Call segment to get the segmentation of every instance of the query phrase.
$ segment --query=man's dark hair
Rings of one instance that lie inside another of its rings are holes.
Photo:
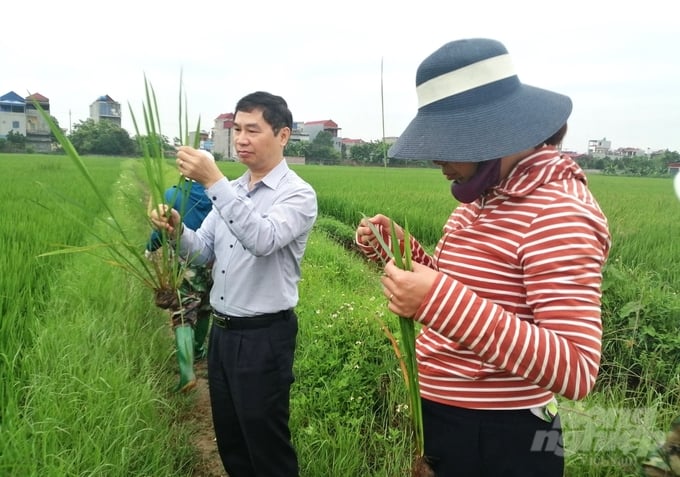
[[[267,92],[259,91],[247,95],[240,99],[235,108],[235,115],[237,111],[250,112],[257,110],[261,110],[264,119],[272,128],[274,135],[277,135],[282,128],[287,127],[292,131],[293,127],[292,115],[285,100],[280,96],[274,95]]]

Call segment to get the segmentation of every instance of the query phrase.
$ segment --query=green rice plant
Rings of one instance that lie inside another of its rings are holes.
[[[424,476],[431,475],[432,471],[427,464],[424,454],[424,436],[422,410],[415,345],[416,339],[416,329],[414,321],[410,318],[399,316],[400,337],[401,337],[400,345],[388,327],[381,323],[381,327],[391,342],[399,361],[408,393],[410,413],[416,454],[412,471],[414,476]],[[402,253],[394,222],[390,219],[390,227],[391,245],[386,243],[377,227],[368,220],[366,222],[376,238],[381,249],[395,264],[399,269],[412,271],[412,258],[410,245],[410,234],[406,223],[403,229],[404,235],[403,239],[405,246]],[[378,256],[382,257],[381,251],[377,250]]]
[[[451,195],[448,183],[442,180],[441,172],[434,169],[426,168],[333,166],[331,174],[327,166],[308,165],[291,165],[299,174],[317,190],[320,213],[338,219],[355,229],[357,224],[357,210],[371,216],[379,212],[389,216],[401,215],[408,221],[411,234],[417,237],[426,250],[433,250],[441,237],[442,228],[457,203]],[[399,194],[394,194],[394,190],[399,190]]]
[[[108,264],[123,269],[143,285],[155,292],[156,304],[162,308],[179,308],[178,288],[181,283],[188,261],[177,261],[179,243],[169,236],[165,230],[160,231],[161,251],[152,261],[146,258],[143,247],[130,239],[119,219],[96,183],[91,173],[71,142],[38,103],[34,101],[35,106],[49,126],[60,145],[83,176],[108,214],[106,218],[96,215],[94,219],[102,222],[113,230],[115,238],[113,241],[91,228],[89,233],[95,237],[95,243],[82,246],[63,245],[58,249],[38,255],[42,257],[59,254],[87,252],[98,257]],[[159,110],[154,89],[145,76],[145,102],[142,106],[146,136],[142,136],[137,119],[130,105],[130,110],[140,149],[150,195],[150,204],[161,204],[165,202],[164,197],[168,165],[165,156],[161,131]],[[186,144],[189,136],[186,96],[183,90],[183,83],[180,77],[180,97],[179,102],[180,136]],[[175,190],[182,194],[181,204],[186,204],[188,199],[188,188],[182,186],[187,179],[180,175],[178,186]],[[200,118],[196,130],[194,147],[199,142]],[[80,206],[67,197],[62,197],[65,203],[76,207]],[[72,219],[78,220],[75,215],[65,210]],[[144,220],[148,221],[148,209],[144,215]],[[185,213],[182,206],[180,213]],[[166,211],[170,214],[170,206]]]

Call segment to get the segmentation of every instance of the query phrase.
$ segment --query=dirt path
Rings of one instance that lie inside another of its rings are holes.
[[[193,410],[188,417],[195,422],[196,428],[196,435],[194,440],[198,454],[199,463],[194,470],[192,477],[228,477],[224,469],[218,453],[214,435],[214,431],[212,422],[211,411],[207,377],[207,361],[203,360],[195,364],[195,370],[198,382],[196,387],[190,392],[194,393],[196,401]]]

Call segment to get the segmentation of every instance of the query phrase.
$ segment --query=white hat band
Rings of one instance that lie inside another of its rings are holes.
[[[448,97],[500,80],[516,75],[514,68],[509,54],[503,54],[477,62],[431,79],[423,83],[417,87],[418,104],[419,108]]]

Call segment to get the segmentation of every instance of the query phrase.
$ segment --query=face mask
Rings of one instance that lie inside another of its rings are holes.
[[[500,177],[500,171],[501,159],[495,159],[478,163],[478,167],[476,172],[467,182],[463,183],[453,182],[451,186],[451,193],[459,202],[470,203],[474,201],[490,188],[498,184]]]

